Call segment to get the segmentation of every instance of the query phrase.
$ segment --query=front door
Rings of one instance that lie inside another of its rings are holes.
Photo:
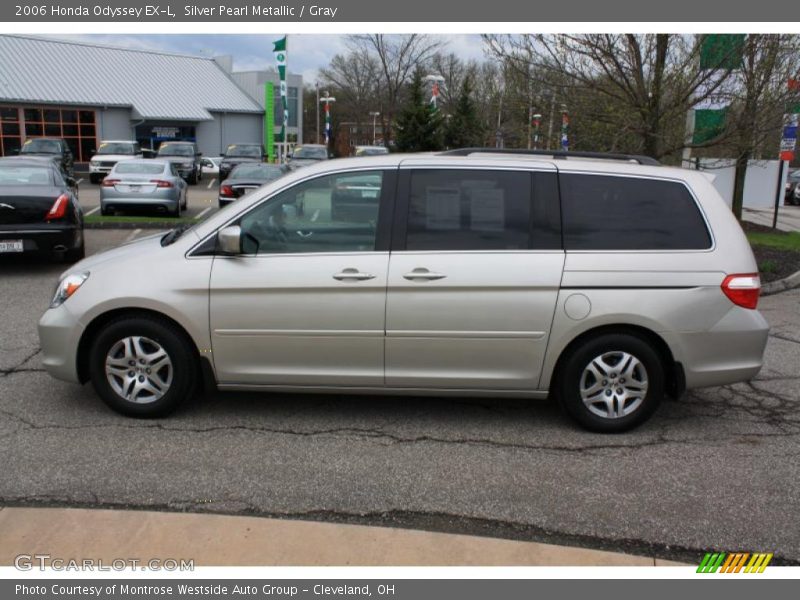
[[[325,176],[300,183],[259,204],[238,220],[242,233],[242,255],[214,258],[210,284],[210,320],[214,362],[220,384],[249,385],[382,386],[384,371],[383,351],[386,285],[389,256],[388,243],[379,232],[382,221],[390,216],[394,174],[381,171],[359,171]]]

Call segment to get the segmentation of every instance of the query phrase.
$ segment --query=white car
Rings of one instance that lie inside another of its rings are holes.
[[[219,174],[219,167],[222,157],[203,157],[201,159],[202,169],[204,174],[208,174],[217,177]]]
[[[105,176],[109,174],[118,161],[136,158],[143,158],[143,153],[139,143],[135,141],[125,140],[109,140],[101,142],[96,152],[90,159],[89,167],[90,181],[93,183],[99,183]]]

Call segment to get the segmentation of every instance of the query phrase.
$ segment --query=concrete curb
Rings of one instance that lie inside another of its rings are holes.
[[[787,277],[776,281],[763,284],[761,290],[761,296],[767,296],[800,287],[800,271],[799,271]]]
[[[53,557],[96,558],[107,564],[119,557],[138,558],[143,565],[151,558],[176,558],[193,559],[197,566],[561,566],[677,566],[683,564],[657,558],[583,548],[455,534],[370,526],[244,516],[128,510],[6,507],[0,511],[0,565],[12,565],[16,555],[44,551]]]

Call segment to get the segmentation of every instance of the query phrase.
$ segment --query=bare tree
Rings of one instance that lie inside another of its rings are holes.
[[[360,132],[369,116],[369,112],[380,109],[380,67],[377,59],[364,48],[356,48],[345,54],[339,54],[334,56],[328,67],[320,70],[320,78],[322,83],[330,88],[337,99],[336,112],[339,121],[354,121]]]
[[[349,35],[349,43],[352,49],[360,49],[375,57],[378,63],[382,95],[384,100],[380,118],[384,133],[384,139],[387,144],[392,137],[391,128],[399,107],[404,88],[417,68],[424,67],[432,56],[441,46],[441,42],[427,36],[418,34],[398,35],[370,34],[372,35]]]
[[[557,90],[564,103],[588,92],[605,99],[616,108],[604,117],[621,131],[634,134],[639,141],[637,150],[659,159],[680,150],[687,143],[683,127],[689,108],[716,94],[732,71],[722,59],[717,69],[699,69],[700,40],[692,36],[664,34],[613,34],[563,35],[491,35],[483,37],[490,51],[520,73],[529,74],[533,66],[542,79],[539,83]]]
[[[763,152],[772,157],[777,156],[779,139],[784,116],[789,104],[798,102],[797,92],[789,88],[788,81],[800,71],[800,37],[792,35],[772,35],[752,34],[747,36],[743,49],[741,69],[737,73],[739,81],[732,100],[728,122],[733,135],[730,142],[736,162],[732,209],[737,218],[741,220],[746,173],[749,161]]]

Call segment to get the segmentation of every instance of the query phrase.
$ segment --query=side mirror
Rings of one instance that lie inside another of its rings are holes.
[[[196,152],[195,156],[197,157],[201,157],[202,155],[202,153],[200,152]]]
[[[236,225],[223,228],[218,233],[218,246],[223,253],[230,255],[236,255],[241,254],[241,228]]]

